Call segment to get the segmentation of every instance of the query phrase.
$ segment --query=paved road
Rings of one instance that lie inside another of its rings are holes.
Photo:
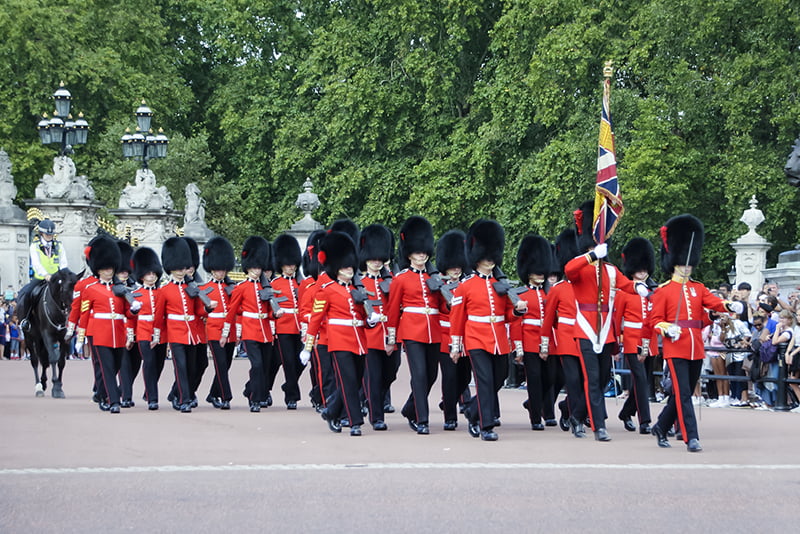
[[[486,443],[468,436],[463,420],[456,432],[442,432],[438,412],[432,417],[431,436],[416,436],[397,413],[388,416],[389,432],[376,433],[367,425],[361,438],[332,434],[304,398],[296,412],[285,411],[279,397],[275,406],[258,414],[249,414],[244,397],[236,397],[230,412],[215,410],[205,403],[191,414],[179,414],[164,404],[159,412],[148,412],[143,402],[117,416],[100,412],[89,398],[91,371],[89,361],[68,361],[64,387],[68,399],[34,398],[32,372],[27,362],[0,361],[0,410],[2,414],[0,468],[0,532],[170,531],[191,532],[326,532],[357,528],[370,532],[468,532],[491,529],[516,532],[605,530],[755,532],[796,528],[796,496],[800,491],[800,417],[795,414],[760,412],[744,409],[703,409],[700,427],[704,453],[690,455],[679,442],[667,450],[657,449],[654,438],[624,431],[615,418],[609,424],[612,443],[576,439],[556,428],[532,433],[520,405],[526,393],[516,390],[502,390],[503,423],[498,443]],[[396,405],[400,405],[409,391],[405,364],[393,390]],[[249,364],[237,359],[232,367],[232,384],[243,385]],[[160,387],[166,392],[172,375],[169,361]],[[213,374],[208,371],[200,391],[205,395]],[[607,405],[612,418],[619,410],[611,398]],[[304,375],[301,392],[309,389],[308,377]],[[438,383],[431,398],[438,399]]]

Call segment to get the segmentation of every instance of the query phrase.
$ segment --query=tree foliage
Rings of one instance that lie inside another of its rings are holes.
[[[721,280],[735,257],[729,244],[746,229],[737,221],[754,193],[767,219],[759,231],[774,243],[774,255],[800,240],[800,228],[795,212],[797,192],[786,184],[781,171],[793,139],[799,134],[800,6],[787,0],[492,0],[207,0],[143,0],[133,5],[99,0],[9,0],[0,14],[0,99],[3,111],[0,139],[12,158],[21,198],[31,197],[39,176],[48,169],[53,150],[39,145],[34,126],[61,78],[92,125],[90,143],[75,156],[79,171],[90,176],[100,199],[113,208],[125,183],[132,180],[136,166],[119,158],[119,138],[139,100],[145,97],[172,141],[168,158],[151,164],[161,185],[167,185],[180,208],[186,182],[197,181],[207,202],[207,219],[212,229],[239,242],[251,232],[273,238],[300,216],[293,203],[308,176],[324,204],[314,216],[325,224],[345,215],[362,224],[382,222],[396,229],[411,213],[427,216],[439,234],[452,227],[466,228],[478,217],[495,217],[506,227],[508,266],[520,238],[531,230],[551,238],[570,222],[572,209],[593,195],[603,62],[611,58],[616,66],[612,102],[620,180],[627,209],[615,236],[615,249],[637,234],[657,241],[658,229],[672,214],[695,213],[705,222],[708,236],[701,274],[710,280]]]

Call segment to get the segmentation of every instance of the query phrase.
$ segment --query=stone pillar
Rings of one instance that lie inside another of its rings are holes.
[[[750,283],[755,294],[762,287],[764,280],[764,269],[766,265],[766,256],[772,244],[755,232],[755,228],[764,221],[763,213],[757,207],[758,202],[754,194],[749,202],[751,209],[745,210],[740,220],[748,226],[749,231],[730,245],[736,250],[736,273],[735,286],[744,281]]]
[[[800,285],[800,249],[796,249],[779,254],[777,264],[775,268],[765,269],[762,272],[765,279],[778,284],[781,298],[787,299],[790,293],[795,291]]]
[[[303,184],[304,191],[298,195],[295,205],[304,212],[304,217],[294,223],[288,233],[294,236],[298,241],[302,252],[305,250],[308,237],[315,230],[322,229],[323,225],[312,218],[311,213],[320,206],[318,195],[312,192],[313,185],[309,177]]]
[[[0,256],[0,295],[10,286],[15,292],[29,281],[29,250],[30,228],[25,212],[13,203],[17,193],[11,172],[12,166],[10,159],[4,149],[0,149],[0,248],[3,252]]]
[[[63,243],[70,269],[77,273],[84,268],[83,249],[91,238],[97,233],[96,212],[105,205],[95,202],[95,193],[86,176],[78,176],[73,161],[67,155],[55,157],[53,161],[53,175],[45,174],[36,188],[36,198],[24,200],[27,206],[39,208],[46,218],[53,220],[56,226],[57,238]]]

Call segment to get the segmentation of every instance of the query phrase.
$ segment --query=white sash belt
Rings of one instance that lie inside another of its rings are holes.
[[[491,323],[504,322],[504,316],[496,316],[492,315],[488,316],[482,316],[468,315],[468,320],[470,321],[482,323]]]
[[[590,325],[588,321],[581,311],[578,303],[576,299],[577,314],[576,319],[578,324],[582,330],[587,336],[588,340],[592,343],[594,352],[600,354],[607,338],[613,321],[613,308],[616,290],[616,267],[607,264],[605,265],[609,278],[609,284],[610,290],[609,292],[608,311],[605,321],[602,322],[600,332],[595,332],[593,325]],[[596,313],[603,314],[599,309]]]
[[[94,313],[92,318],[101,319],[119,320],[126,319],[124,315],[116,313]]]
[[[354,319],[344,319],[330,318],[328,320],[328,324],[333,325],[348,326],[352,326],[359,327],[364,326],[364,322],[362,320]]]
[[[193,315],[172,314],[168,314],[167,317],[168,319],[173,320],[187,321],[191,321],[195,320],[195,316]]]
[[[137,316],[137,319],[141,321],[152,321],[154,320],[154,316],[151,314],[147,315],[143,315],[141,314]]]
[[[448,321],[440,320],[440,326],[445,328],[449,328],[450,326],[450,322]]]
[[[404,307],[403,312],[415,313],[429,315],[439,315],[439,310],[434,308],[426,307]]]
[[[528,318],[530,319],[523,319],[523,324],[528,325],[539,326],[543,325],[541,319],[532,319]]]
[[[246,311],[241,314],[244,317],[256,319],[264,319],[268,318],[268,314],[266,313],[248,312]]]
[[[640,329],[643,327],[643,323],[639,322],[623,321],[623,326],[626,328],[636,329]]]
[[[574,318],[560,317],[559,316],[558,321],[559,323],[569,325],[574,325],[576,321],[575,320]]]
[[[222,312],[216,312],[214,313],[210,313],[208,314],[208,318],[213,318],[217,319],[221,318],[225,319],[224,318],[228,315]]]

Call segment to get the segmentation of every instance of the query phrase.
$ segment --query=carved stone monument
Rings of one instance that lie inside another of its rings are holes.
[[[324,226],[312,218],[311,213],[321,205],[317,194],[312,191],[313,185],[311,179],[307,178],[303,185],[304,191],[298,194],[297,200],[295,204],[299,209],[303,211],[304,215],[301,219],[294,223],[288,233],[294,236],[298,241],[302,250],[304,250],[309,236],[314,230],[322,229]]]
[[[756,293],[764,283],[764,275],[763,271],[766,265],[766,256],[772,244],[756,232],[756,227],[764,221],[764,214],[757,208],[758,202],[754,194],[749,202],[750,208],[744,212],[740,220],[748,226],[748,232],[740,237],[731,245],[736,251],[736,274],[735,285],[744,282],[748,282]]]
[[[24,200],[28,207],[38,207],[46,217],[54,221],[59,240],[63,243],[70,268],[76,272],[82,270],[85,265],[82,252],[86,244],[96,233],[97,228],[96,217],[97,211],[105,205],[95,202],[95,193],[87,177],[77,175],[75,165],[68,155],[54,157],[53,163],[53,174],[45,174],[36,188],[36,198]]]
[[[12,203],[18,193],[11,174],[12,166],[9,156],[4,149],[0,149],[0,248],[3,252],[0,256],[0,290],[5,291],[9,286],[16,291],[29,281],[29,242],[30,228],[25,212]]]
[[[117,228],[120,233],[129,225],[131,229],[131,237],[138,241],[138,245],[152,248],[160,255],[162,243],[168,238],[176,235],[177,221],[182,214],[174,210],[174,204],[170,194],[165,186],[157,186],[155,174],[149,169],[140,169],[136,171],[135,185],[127,184],[120,197],[118,209],[109,210],[117,219]]]
[[[184,213],[184,235],[192,238],[200,244],[205,244],[209,239],[215,235],[207,226],[205,222],[205,200],[201,197],[200,190],[195,183],[189,183],[185,188],[186,203]]]

